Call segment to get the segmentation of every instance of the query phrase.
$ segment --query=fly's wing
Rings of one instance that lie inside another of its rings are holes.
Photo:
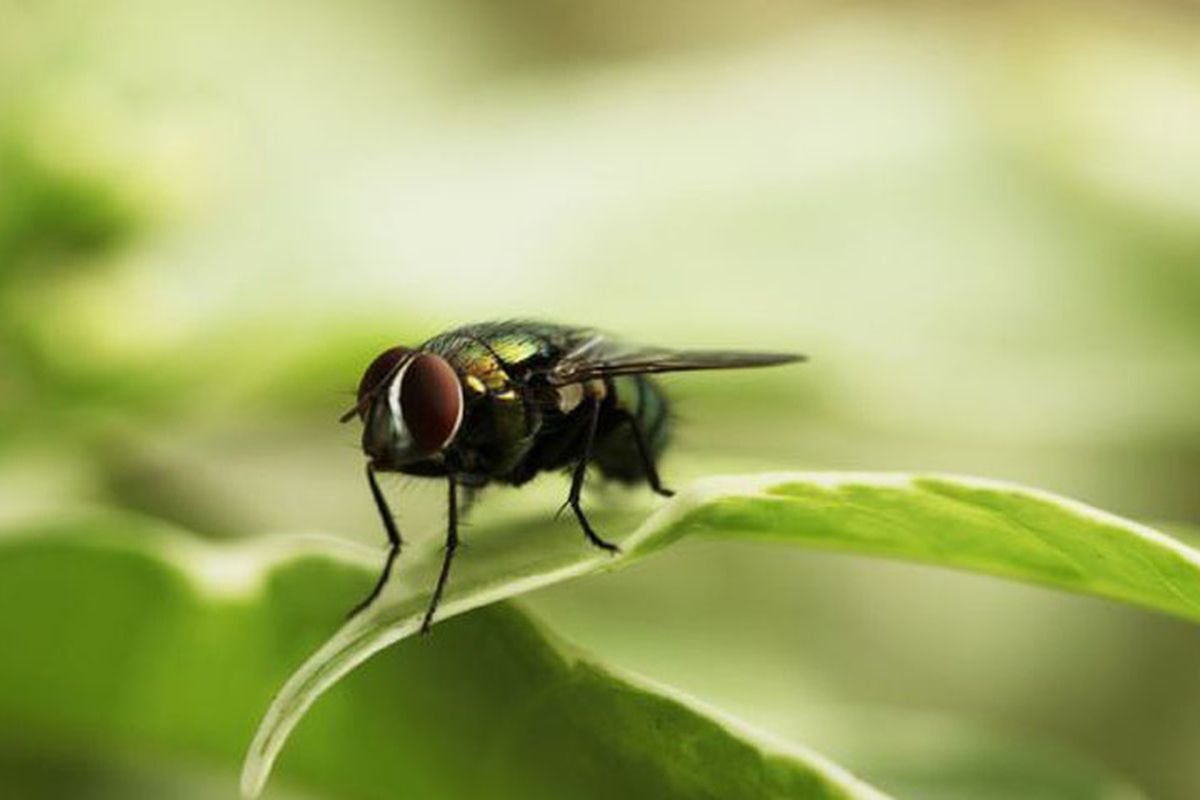
[[[761,367],[804,361],[806,357],[796,354],[757,352],[689,350],[673,350],[622,345],[598,334],[585,340],[566,353],[547,373],[546,378],[551,385],[566,385],[604,377],[638,374]]]

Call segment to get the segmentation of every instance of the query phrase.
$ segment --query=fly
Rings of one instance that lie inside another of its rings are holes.
[[[363,421],[362,448],[367,457],[366,477],[390,544],[381,574],[369,595],[349,613],[353,616],[371,604],[386,584],[403,541],[376,477],[379,472],[445,479],[449,493],[445,557],[420,631],[427,633],[446,585],[458,542],[459,490],[476,490],[490,483],[520,486],[544,471],[568,470],[572,476],[567,501],[589,543],[612,553],[619,548],[596,533],[582,509],[580,498],[588,466],[595,465],[603,477],[627,483],[644,482],[659,495],[673,495],[663,484],[655,466],[668,441],[670,422],[667,400],[651,375],[655,373],[771,366],[805,360],[803,355],[728,351],[673,350],[625,345],[592,329],[533,322],[495,322],[465,326],[441,334],[414,348],[395,346],[377,356],[361,377],[355,406],[340,419],[344,423],[357,416]]]

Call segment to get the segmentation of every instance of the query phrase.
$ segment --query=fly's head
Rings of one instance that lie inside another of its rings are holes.
[[[440,355],[394,346],[376,357],[364,373],[358,389],[358,401],[354,410],[364,423],[362,449],[379,469],[391,469],[432,457],[449,445],[461,426],[464,408],[463,390],[457,374],[451,365]]]

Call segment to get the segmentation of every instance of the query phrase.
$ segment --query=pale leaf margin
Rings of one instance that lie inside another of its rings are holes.
[[[894,473],[784,473],[700,479],[664,505],[627,536],[617,537],[623,551],[615,557],[585,549],[555,562],[543,561],[525,573],[502,572],[452,581],[438,613],[439,620],[575,577],[624,566],[689,534],[764,540],[949,566],[1094,594],[1200,621],[1200,553],[1155,530],[1058,495],[1004,482],[967,477]],[[410,559],[374,606],[349,621],[296,671],[275,697],[251,744],[243,770],[242,791],[247,798],[258,797],[289,734],[315,700],[351,670],[382,649],[418,631],[429,584],[405,579],[436,562],[438,552],[430,548]]]

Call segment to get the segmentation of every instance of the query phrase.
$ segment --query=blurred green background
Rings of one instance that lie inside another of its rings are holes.
[[[520,315],[596,325],[651,344],[799,349],[814,357],[804,369],[670,379],[680,424],[664,473],[675,485],[702,474],[769,469],[937,470],[1009,479],[1065,493],[1118,513],[1186,531],[1200,514],[1200,8],[1191,2],[857,3],[371,1],[0,2],[0,523],[18,529],[67,510],[111,505],[155,515],[213,538],[315,530],[377,544],[382,536],[362,480],[356,432],[334,423],[374,353],[473,320]],[[1200,797],[1200,635],[1189,625],[1103,602],[922,567],[727,543],[688,543],[636,568],[540,591],[529,603],[557,632],[618,664],[689,691],[766,728],[835,753],[868,725],[845,720],[932,714],[1056,745],[1109,766],[1160,799]],[[440,492],[400,480],[391,485],[410,536],[440,536]],[[488,511],[519,502],[552,510],[561,485],[548,478],[530,495],[501,490],[478,506],[470,535],[486,535]]]

